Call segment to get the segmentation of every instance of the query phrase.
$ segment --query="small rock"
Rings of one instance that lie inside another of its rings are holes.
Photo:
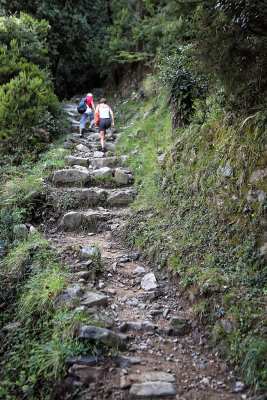
[[[19,322],[13,322],[15,323],[11,323],[6,325],[2,328],[4,332],[5,331],[10,331],[17,330],[21,325],[21,323]]]
[[[163,312],[163,316],[165,319],[168,315],[170,311],[170,309],[165,309]]]
[[[100,151],[96,151],[93,153],[93,157],[96,158],[103,158],[104,157],[104,153]]]
[[[154,324],[149,321],[144,321],[142,325],[143,329],[146,331],[153,331],[157,329],[157,325]]]
[[[222,319],[221,322],[221,324],[226,333],[230,333],[232,331],[233,327],[233,326],[230,320],[224,319]]]
[[[172,331],[172,334],[175,335],[182,336],[190,332],[191,326],[190,328],[189,322],[188,320],[181,318],[177,317],[173,317],[170,322],[170,327]]]
[[[134,275],[139,276],[144,274],[145,273],[145,269],[143,267],[139,266],[133,271],[133,273]]]
[[[219,169],[218,169],[221,174],[225,177],[229,178],[229,177],[233,176],[233,173],[230,167],[230,161],[229,159],[224,167],[220,166],[219,165]]]
[[[86,146],[82,144],[80,144],[76,146],[77,150],[78,150],[85,153],[89,153],[90,151],[90,149]]]
[[[141,285],[142,289],[148,291],[152,290],[157,288],[158,286],[155,275],[152,272],[147,274],[142,278]]]
[[[129,367],[132,365],[140,364],[141,363],[141,359],[137,357],[129,357],[118,355],[114,357],[114,360],[117,366],[121,368]]]
[[[83,260],[87,260],[92,259],[96,260],[100,258],[101,256],[101,254],[99,248],[94,246],[89,248],[84,248],[82,249],[82,253],[81,255]]]
[[[29,229],[29,233],[30,235],[34,235],[34,234],[38,233],[38,231],[35,227],[31,225]]]
[[[164,163],[165,157],[166,159],[166,154],[161,154],[163,155],[158,156],[157,159],[159,165],[163,165]]]
[[[122,376],[120,379],[120,388],[122,389],[126,389],[130,387],[131,386],[131,382],[128,376]]]
[[[257,170],[253,171],[249,180],[249,182],[254,184],[259,182],[259,181],[264,179],[267,175],[267,169],[263,169],[265,170]]]

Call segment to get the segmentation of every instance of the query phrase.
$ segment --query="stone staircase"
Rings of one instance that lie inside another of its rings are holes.
[[[110,357],[105,350],[97,356],[74,357],[66,360],[68,367],[68,374],[56,384],[51,399],[110,400],[143,399],[165,399],[196,400],[241,399],[223,370],[221,361],[209,348],[205,334],[198,326],[198,321],[193,319],[187,304],[177,289],[173,277],[166,274],[156,273],[149,263],[144,262],[141,255],[130,251],[120,239],[124,231],[125,219],[130,210],[128,206],[135,198],[134,177],[126,166],[127,156],[116,156],[116,144],[120,135],[111,129],[107,132],[106,153],[99,153],[100,141],[98,133],[87,133],[85,139],[80,139],[77,133],[79,120],[75,104],[70,103],[65,107],[74,132],[67,136],[65,146],[71,149],[71,155],[66,157],[66,167],[53,173],[50,178],[54,189],[50,201],[61,209],[56,231],[46,230],[48,237],[67,254],[69,248],[74,245],[80,249],[71,260],[70,266],[72,273],[69,285],[56,300],[56,307],[68,306],[76,313],[82,313],[91,317],[94,324],[78,326],[77,339],[94,344],[99,347],[107,346],[114,349]],[[103,265],[101,274],[94,274],[94,268],[101,263]]]

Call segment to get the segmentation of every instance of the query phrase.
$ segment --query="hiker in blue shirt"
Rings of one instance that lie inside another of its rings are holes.
[[[90,124],[89,131],[91,132],[93,131],[92,127],[94,123],[94,119],[95,107],[93,98],[91,93],[88,93],[86,97],[86,103],[87,107],[86,111],[81,114],[80,123],[80,130],[79,128],[81,138],[83,137],[83,133],[82,132],[85,127],[86,122],[89,117]]]

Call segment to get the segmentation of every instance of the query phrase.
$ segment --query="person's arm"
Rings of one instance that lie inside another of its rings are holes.
[[[96,110],[96,109],[93,101],[91,101],[92,107],[94,111],[95,114]]]
[[[110,107],[110,113],[112,121],[112,125],[114,128],[114,115],[112,110]]]

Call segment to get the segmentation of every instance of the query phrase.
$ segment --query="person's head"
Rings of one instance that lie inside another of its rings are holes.
[[[93,97],[92,93],[87,93],[87,97]]]
[[[100,103],[102,103],[106,104],[106,99],[104,98],[103,97],[100,101]]]

